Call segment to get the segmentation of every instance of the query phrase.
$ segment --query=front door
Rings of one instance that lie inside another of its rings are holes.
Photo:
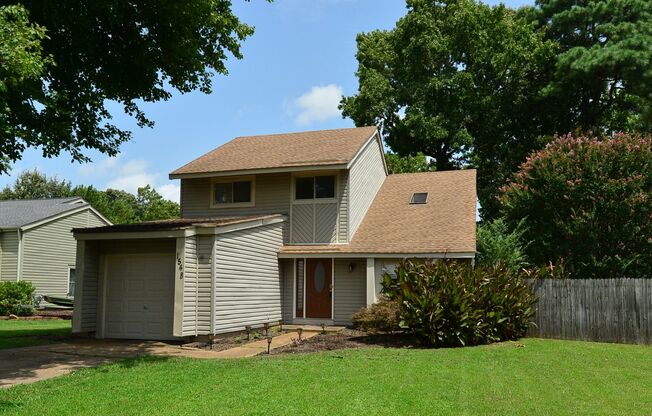
[[[332,259],[307,259],[306,290],[306,318],[317,318],[332,319],[332,314]]]

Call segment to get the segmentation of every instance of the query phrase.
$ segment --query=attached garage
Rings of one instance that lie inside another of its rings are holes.
[[[106,256],[105,274],[106,286],[105,309],[105,337],[110,338],[145,339],[173,339],[174,291],[174,253],[168,254],[119,254]]]
[[[77,259],[78,281],[76,289],[73,322],[73,333],[86,333],[98,338],[165,340],[231,332],[281,319],[281,284],[277,254],[283,243],[285,217],[280,215],[197,220],[184,219],[74,230],[78,242]]]

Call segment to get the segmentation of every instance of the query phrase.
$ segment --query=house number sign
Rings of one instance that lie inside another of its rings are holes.
[[[183,279],[183,264],[181,256],[177,253],[177,262],[179,274],[179,279]]]

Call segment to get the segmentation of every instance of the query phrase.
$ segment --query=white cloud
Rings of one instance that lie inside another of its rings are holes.
[[[296,110],[295,123],[305,125],[317,121],[322,121],[342,115],[338,108],[337,108],[342,97],[343,93],[342,87],[335,84],[327,84],[329,85],[311,87],[311,90],[305,93],[292,101],[292,103],[289,107],[289,113],[293,116]]]
[[[97,162],[81,166],[79,170],[81,175],[95,179],[95,182],[104,183],[103,189],[110,188],[122,190],[136,194],[139,187],[151,185],[165,198],[179,203],[180,188],[177,184],[168,182],[164,175],[151,171],[149,161],[142,159],[123,160],[122,156],[117,157],[109,157]]]

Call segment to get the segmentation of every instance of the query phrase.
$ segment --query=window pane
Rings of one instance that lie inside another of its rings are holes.
[[[233,203],[244,202],[251,202],[251,181],[241,181],[239,182],[233,182]]]
[[[231,183],[217,183],[215,186],[215,203],[218,204],[233,203],[233,194],[232,196],[233,184]]]
[[[76,271],[73,267],[73,269],[69,269],[69,285],[68,296],[74,296],[75,289],[76,275]]]
[[[313,199],[314,195],[313,190],[314,177],[306,177],[304,178],[296,178],[296,194],[295,199]]]
[[[317,176],[315,180],[316,198],[335,198],[335,176]]]

